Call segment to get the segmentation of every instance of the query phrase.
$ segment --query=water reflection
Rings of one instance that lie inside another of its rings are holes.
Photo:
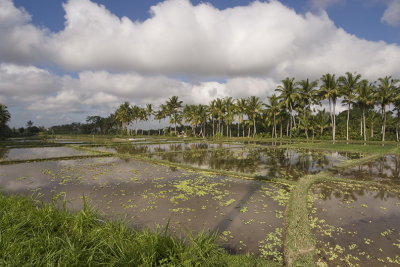
[[[115,148],[118,153],[126,153],[134,155],[139,154],[150,153],[173,152],[179,152],[196,150],[217,149],[229,148],[234,147],[238,147],[238,144],[214,143],[170,143],[166,144],[155,144],[133,145],[120,145]]]
[[[40,159],[57,157],[80,156],[89,154],[88,152],[74,149],[67,147],[36,147],[34,148],[20,148],[0,149],[0,161],[7,160],[21,160]]]
[[[378,159],[376,161],[361,165],[344,171],[337,175],[341,178],[346,178],[360,180],[371,181],[375,181],[385,183],[391,183],[400,184],[400,156],[394,155],[388,155]]]
[[[181,153],[174,153],[152,154],[147,156],[155,159],[166,160],[172,162],[187,164],[196,167],[207,169],[213,169],[233,171],[258,175],[265,178],[274,178],[279,177],[294,180],[305,174],[315,173],[338,164],[342,161],[348,159],[346,155],[341,153],[335,152],[328,153],[314,152],[307,150],[297,150],[274,148],[264,149],[266,148],[236,148],[229,149],[206,151],[207,150],[189,151],[184,151]]]

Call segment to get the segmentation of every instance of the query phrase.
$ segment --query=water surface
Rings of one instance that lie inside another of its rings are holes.
[[[395,188],[390,192],[380,188],[338,183],[339,184],[320,184],[312,188],[311,198],[313,203],[310,218],[319,251],[318,257],[320,262],[327,262],[329,266],[399,266],[400,260],[400,189]]]
[[[21,160],[41,159],[58,157],[79,156],[86,155],[90,155],[91,153],[67,147],[37,147],[33,148],[18,148],[0,149],[0,161]]]

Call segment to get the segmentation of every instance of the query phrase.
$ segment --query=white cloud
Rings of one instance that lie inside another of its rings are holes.
[[[25,10],[16,8],[10,0],[0,0],[0,62],[5,62],[23,64],[34,62],[40,62],[45,55],[43,50],[46,45],[46,29],[40,29],[30,24],[31,18],[29,14]]]
[[[167,0],[151,8],[152,17],[143,22],[134,22],[125,17],[119,18],[108,11],[105,7],[86,0],[70,0],[64,6],[66,13],[66,28],[54,36],[52,47],[58,52],[54,60],[60,65],[71,70],[120,70],[154,74],[175,75],[186,75],[190,77],[223,77],[268,75],[280,80],[283,76],[312,75],[320,76],[324,72],[329,71],[340,73],[349,70],[356,70],[361,73],[375,73],[379,76],[383,71],[394,75],[399,73],[396,59],[400,53],[399,46],[359,39],[336,27],[323,10],[318,14],[307,13],[304,17],[277,1],[265,2],[254,2],[247,6],[219,10],[208,4],[201,4],[194,6],[187,0]]]
[[[386,23],[392,26],[399,26],[400,24],[400,1],[398,0],[391,0],[388,5],[388,6],[383,15],[381,19],[381,21]]]
[[[143,22],[133,21],[125,17],[119,18],[104,7],[88,0],[69,0],[63,5],[65,10],[65,29],[54,34],[34,26],[30,23],[30,15],[22,9],[17,9],[10,0],[0,0],[0,102],[26,111],[23,120],[31,113],[46,124],[79,118],[83,119],[90,114],[107,115],[124,101],[143,106],[147,103],[158,105],[165,102],[171,95],[176,95],[186,103],[205,104],[217,97],[231,96],[235,98],[255,95],[264,100],[275,88],[278,82],[288,76],[303,79],[307,78],[316,79],[328,71],[340,75],[347,71],[356,71],[371,80],[388,74],[399,78],[400,46],[363,40],[336,27],[325,11],[301,15],[277,1],[255,2],[245,6],[219,10],[205,3],[194,6],[187,0],[166,0],[151,8],[151,17]],[[32,65],[41,63],[49,67],[55,64],[61,71],[68,70],[78,73],[78,77],[60,76]],[[319,8],[324,8],[341,0],[319,1]],[[385,17],[385,22],[394,23],[396,17],[390,14]]]
[[[15,102],[29,102],[34,101],[54,92],[60,87],[60,79],[47,71],[33,66],[21,66],[12,64],[0,63],[0,97],[4,103],[12,104]]]

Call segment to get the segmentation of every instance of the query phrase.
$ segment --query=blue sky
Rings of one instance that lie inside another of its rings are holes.
[[[212,98],[229,96],[236,98],[255,95],[266,101],[283,78],[290,76],[298,80],[307,78],[318,79],[323,73],[332,72],[339,76],[348,71],[361,73],[364,78],[372,80],[388,75],[400,78],[400,0],[291,0],[256,2],[244,0],[214,0],[210,1],[168,0],[164,1],[146,0],[139,1],[123,0],[0,0],[0,102],[8,106],[12,114],[11,126],[24,126],[29,119],[37,125],[48,126],[76,121],[83,122],[87,116],[96,114],[106,116],[124,101],[143,106],[148,102],[158,106],[173,95],[177,95],[187,104],[207,104]]]
[[[358,37],[376,41],[382,40],[387,42],[400,44],[400,29],[381,22],[381,18],[387,6],[384,1],[350,0],[352,1],[338,1],[328,5],[325,10],[338,27],[341,27],[350,33],[357,35]],[[25,8],[32,16],[32,22],[39,26],[44,26],[54,31],[61,31],[64,27],[64,12],[62,5],[63,1],[53,0],[14,0],[16,6]],[[149,10],[151,6],[156,4],[162,1],[152,0],[141,0],[137,1],[121,0],[96,0],[95,2],[104,5],[113,13],[121,17],[126,16],[133,20],[138,20],[142,21],[150,17]],[[193,5],[203,2],[208,2],[219,9],[223,9],[243,5],[247,5],[253,1],[246,0],[225,0],[197,1],[192,0]],[[299,13],[303,13],[315,10],[309,2],[305,0],[283,0],[282,3],[289,7],[293,8]]]

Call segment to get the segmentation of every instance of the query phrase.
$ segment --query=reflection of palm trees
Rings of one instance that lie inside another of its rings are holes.
[[[9,152],[9,150],[7,149],[0,149],[0,160],[6,157],[6,156]]]
[[[133,155],[147,153],[149,152],[149,147],[146,145],[120,145],[122,146],[117,146],[116,149],[117,153],[125,154],[129,154]]]

